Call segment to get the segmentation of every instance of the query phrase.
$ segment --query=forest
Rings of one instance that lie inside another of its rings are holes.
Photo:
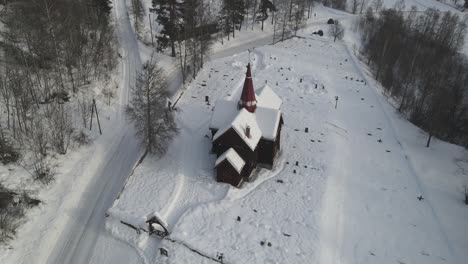
[[[79,129],[85,128],[90,111],[91,93],[86,86],[97,80],[104,80],[117,63],[115,50],[117,46],[114,39],[113,28],[109,19],[111,9],[109,0],[80,0],[76,1],[66,0],[59,1],[51,0],[6,0],[0,11],[0,25],[4,27],[0,32],[0,102],[2,114],[0,132],[0,142],[11,147],[3,148],[2,162],[10,162],[19,157],[19,153],[29,153],[30,157],[27,166],[32,168],[33,178],[45,182],[52,180],[53,169],[51,156],[56,153],[66,154],[72,141],[86,140]]]
[[[360,15],[360,24],[363,56],[387,94],[395,100],[398,110],[405,115],[414,123],[429,133],[428,146],[432,136],[468,146],[467,75],[465,55],[460,53],[466,32],[466,20],[455,14],[429,9],[423,13],[414,9],[403,12],[404,2],[398,1],[394,9],[382,9],[382,1],[354,0],[223,0],[216,5],[200,0],[152,0],[150,10],[144,10],[141,0],[131,0],[135,21],[135,31],[140,31],[148,11],[153,14],[150,26],[158,24],[160,31],[153,33],[151,28],[151,41],[144,42],[151,46],[155,52],[166,52],[176,60],[184,82],[191,81],[204,66],[212,44],[235,38],[238,31],[247,30],[256,23],[263,30],[266,23],[270,24],[274,34],[273,42],[282,41],[295,35],[312,15],[313,5],[317,2]],[[2,147],[1,162],[16,162],[24,152],[30,155],[28,166],[33,168],[33,178],[46,182],[53,178],[53,154],[66,154],[72,142],[83,143],[89,142],[83,129],[87,128],[91,112],[91,104],[96,92],[89,89],[90,84],[109,80],[111,71],[116,67],[118,42],[115,40],[110,0],[4,0],[0,10],[0,106],[2,114],[0,125],[0,143]],[[99,93],[110,99],[115,91],[103,88]],[[343,30],[337,22],[335,36],[342,37]]]
[[[383,86],[386,94],[394,100],[397,109],[416,125],[424,129],[428,134],[427,146],[429,146],[432,136],[436,136],[441,139],[468,146],[468,93],[467,89],[468,75],[468,67],[466,57],[461,51],[467,31],[467,19],[450,12],[444,13],[434,9],[428,9],[423,12],[419,12],[413,7],[410,12],[405,12],[401,9],[385,9],[377,16],[369,9],[360,21],[362,40],[362,52],[365,61],[372,70],[375,77]]]

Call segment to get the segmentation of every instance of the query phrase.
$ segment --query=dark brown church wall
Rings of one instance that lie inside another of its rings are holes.
[[[223,162],[219,164],[216,168],[217,176],[217,181],[220,182],[228,183],[235,187],[239,186],[243,179],[243,177],[237,173],[237,172],[228,161],[223,161]]]

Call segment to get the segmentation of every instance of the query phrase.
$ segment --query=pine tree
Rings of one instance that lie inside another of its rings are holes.
[[[240,31],[241,25],[244,19],[244,15],[246,14],[246,6],[244,0],[224,0],[224,5],[222,11],[223,14],[225,14],[226,19],[231,20],[227,23],[232,26],[232,29],[233,37],[235,37],[235,29],[239,29]]]
[[[112,8],[110,7],[111,1],[109,0],[92,0],[93,4],[96,9],[97,15],[99,17],[108,17]]]
[[[276,8],[273,3],[269,0],[261,0],[258,11],[257,12],[256,21],[261,21],[262,23],[262,28],[261,26],[262,32],[264,29],[264,22],[267,18],[268,20],[268,12],[275,12],[276,10]]]
[[[157,15],[157,22],[163,27],[158,38],[157,36],[159,49],[164,49],[170,45],[171,49],[171,56],[174,57],[176,56],[175,45],[175,40],[178,33],[177,33],[180,28],[177,22],[182,16],[182,3],[180,3],[176,0],[153,0],[152,3]]]

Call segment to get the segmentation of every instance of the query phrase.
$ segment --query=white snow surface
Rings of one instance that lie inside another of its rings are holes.
[[[246,53],[210,62],[188,88],[178,104],[177,118],[181,131],[174,141],[167,155],[158,161],[147,159],[129,181],[110,213],[116,212],[106,226],[113,235],[125,241],[139,252],[143,263],[211,263],[207,259],[189,250],[186,245],[214,258],[218,252],[223,252],[226,263],[445,263],[462,264],[468,257],[468,230],[466,222],[468,215],[461,192],[463,183],[467,181],[468,155],[465,149],[435,139],[430,148],[425,148],[425,134],[396,113],[368,72],[344,44],[304,32],[301,38],[292,39],[279,44],[255,49],[254,83],[271,83],[282,100],[282,112],[284,120],[280,154],[272,171],[261,169],[255,182],[245,184],[239,189],[215,181],[213,169],[215,158],[210,152],[211,142],[208,135],[213,107],[204,101],[206,94],[214,100],[224,98],[237,99],[244,79],[244,66],[248,60]],[[126,217],[143,215],[152,210],[159,210],[172,226],[170,238],[178,242],[172,242],[136,233],[117,221]],[[166,247],[169,252],[170,258],[159,257],[157,247]],[[335,96],[339,97],[338,106],[335,110]],[[416,198],[421,195],[425,198],[421,202]]]
[[[211,116],[210,128],[215,129],[219,129],[228,127],[234,118],[235,118],[239,111],[238,110],[238,105],[237,101],[227,100],[223,99],[221,100],[217,100],[214,107],[212,117]]]
[[[280,121],[281,117],[281,111],[276,109],[261,107],[257,107],[255,113],[256,119],[262,133],[262,138],[268,139],[272,141],[276,139]]]
[[[219,157],[218,158],[215,163],[215,167],[216,167],[222,162],[226,160],[234,167],[239,174],[240,174],[245,164],[245,162],[233,148],[230,148]]]
[[[355,59],[346,31],[345,43],[333,42],[328,38],[313,37],[310,30],[326,29],[325,21],[330,17],[346,20],[354,16],[317,5],[309,30],[301,31],[301,37],[273,46],[259,47],[271,42],[271,30],[242,32],[229,42],[215,44],[213,59],[186,90],[178,105],[177,121],[181,131],[163,158],[147,157],[130,178],[105,218],[104,214],[114,199],[141,151],[131,131],[126,128],[120,105],[125,105],[139,63],[138,48],[149,55],[150,48],[134,41],[124,0],[114,2],[125,53],[117,112],[105,113],[104,131],[113,131],[89,148],[84,148],[60,161],[62,168],[56,184],[37,195],[45,204],[27,213],[28,223],[22,226],[10,248],[1,248],[0,263],[213,263],[180,244],[137,233],[119,221],[124,221],[139,226],[147,212],[158,211],[171,226],[171,237],[214,258],[217,252],[224,252],[226,263],[444,263],[464,264],[468,258],[468,212],[463,202],[462,186],[468,183],[468,155],[465,149],[435,139],[429,148],[425,148],[426,134],[397,114],[363,65]],[[204,103],[204,96],[209,95],[212,100],[226,98],[237,102],[245,75],[245,64],[249,61],[246,48],[252,49],[254,86],[267,81],[281,97],[284,122],[281,153],[272,171],[261,170],[255,183],[245,183],[240,190],[215,181],[213,170],[215,156],[210,154],[209,125],[213,107]],[[22,180],[8,167],[0,166],[0,179],[9,179],[9,185],[19,187],[31,184]],[[453,8],[434,0],[407,0],[406,8],[415,3],[420,10],[433,6],[445,11]],[[169,80],[176,80],[178,75],[172,59],[161,55],[162,63],[168,65]],[[158,247],[169,249],[169,258],[160,257]],[[174,81],[170,83],[175,93],[181,82]],[[338,109],[334,110],[335,96],[339,96]],[[392,6],[395,0],[385,0],[385,6]],[[415,198],[420,194],[425,198],[421,202]],[[344,76],[353,77],[355,81],[345,80]],[[355,80],[365,80],[367,85]]]

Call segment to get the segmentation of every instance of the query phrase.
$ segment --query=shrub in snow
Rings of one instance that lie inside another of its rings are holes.
[[[327,24],[334,24],[334,21],[331,17],[327,22]]]
[[[24,209],[27,208],[38,205],[41,201],[31,198],[25,191],[21,194],[17,194],[17,193],[4,187],[0,183],[0,244],[5,244],[13,238],[16,233],[16,229],[19,227],[21,219],[24,217]]]
[[[4,244],[13,238],[19,225],[19,221],[18,220],[24,216],[24,212],[21,206],[8,206],[0,211],[0,244]]]
[[[0,162],[4,164],[4,165],[15,162],[19,159],[20,155],[19,154],[15,149],[12,144],[0,130]]]
[[[32,160],[33,174],[33,179],[41,182],[45,184],[47,184],[51,182],[54,178],[55,174],[55,167],[53,162],[52,159],[47,156],[38,153],[34,153],[33,156]]]
[[[49,134],[51,144],[58,153],[62,155],[66,153],[70,144],[73,132],[73,128],[71,120],[72,120],[71,115],[69,111],[65,109],[63,105],[59,105],[58,110],[54,112],[49,120],[50,133]]]
[[[74,137],[74,141],[78,143],[80,146],[83,145],[88,145],[91,141],[91,140],[88,135],[83,131],[85,130],[80,130]]]
[[[465,203],[468,204],[468,186],[465,186],[465,193],[464,191],[465,197]]]

